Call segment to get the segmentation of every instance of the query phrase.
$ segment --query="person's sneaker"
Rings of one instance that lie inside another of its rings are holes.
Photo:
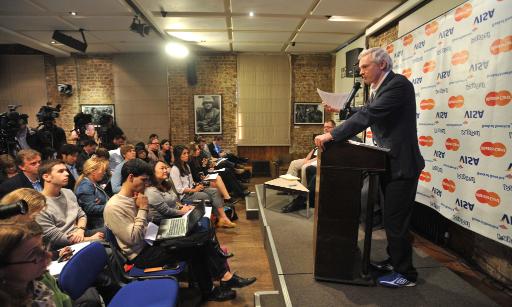
[[[394,269],[390,262],[390,259],[385,259],[387,260],[376,262],[370,262],[370,265],[374,268],[381,271],[392,272]]]
[[[208,296],[207,299],[209,301],[225,301],[234,299],[236,296],[236,291],[225,287],[220,286],[222,287],[215,287]]]
[[[406,277],[399,273],[394,272],[389,274],[382,276],[378,278],[378,283],[382,286],[394,288],[409,287],[411,287],[416,286],[415,282],[409,281]]]

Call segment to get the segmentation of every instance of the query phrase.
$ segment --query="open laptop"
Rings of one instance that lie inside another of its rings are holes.
[[[156,240],[162,240],[171,238],[182,237],[188,235],[195,227],[200,219],[205,215],[205,209],[204,204],[197,204],[194,209],[188,212],[181,217],[177,218],[166,219],[162,220],[157,233]]]

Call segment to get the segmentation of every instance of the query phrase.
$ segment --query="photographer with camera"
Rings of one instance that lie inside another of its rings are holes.
[[[34,144],[34,132],[27,127],[28,121],[28,115],[17,112],[16,109],[21,105],[8,105],[8,111],[0,114],[0,154],[9,154],[14,157],[18,151],[22,149],[30,149]]]
[[[35,148],[41,153],[43,160],[55,157],[57,151],[62,145],[67,143],[64,130],[56,125],[56,120],[59,116],[61,106],[60,104],[55,107],[51,107],[50,105],[42,106],[36,116],[40,125],[36,129],[34,149]]]
[[[126,138],[122,129],[117,126],[114,121],[112,115],[108,114],[103,114],[99,119],[99,123],[100,127],[98,132],[101,146],[109,150],[114,150],[118,148],[123,144],[116,143],[115,140],[120,140],[122,137],[124,141]]]
[[[71,132],[70,140],[75,141],[77,145],[81,147],[84,146],[85,141],[91,139],[97,142],[97,136],[95,128],[92,122],[92,114],[86,114],[82,112],[76,114],[73,119],[74,123],[74,128]]]

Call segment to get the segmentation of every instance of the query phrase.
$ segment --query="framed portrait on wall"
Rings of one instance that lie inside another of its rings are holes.
[[[195,134],[222,134],[222,106],[221,95],[194,95],[194,104],[195,126]]]
[[[324,106],[320,103],[303,103],[296,102],[294,105],[294,125],[307,124],[323,124],[324,120]]]
[[[98,126],[102,125],[101,124],[100,119],[103,115],[107,114],[112,116],[115,123],[115,105],[113,104],[81,104],[80,107],[81,112],[87,114],[91,114],[92,116],[92,121],[93,125]]]

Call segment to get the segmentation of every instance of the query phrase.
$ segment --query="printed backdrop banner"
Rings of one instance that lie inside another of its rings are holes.
[[[467,2],[420,27],[389,45],[384,47],[395,61],[393,70],[406,76],[415,85],[418,126],[418,140],[426,165],[421,175],[416,200],[436,210],[449,219],[462,226],[508,246],[512,246],[512,107],[511,99],[512,85],[512,0],[476,0]]]

